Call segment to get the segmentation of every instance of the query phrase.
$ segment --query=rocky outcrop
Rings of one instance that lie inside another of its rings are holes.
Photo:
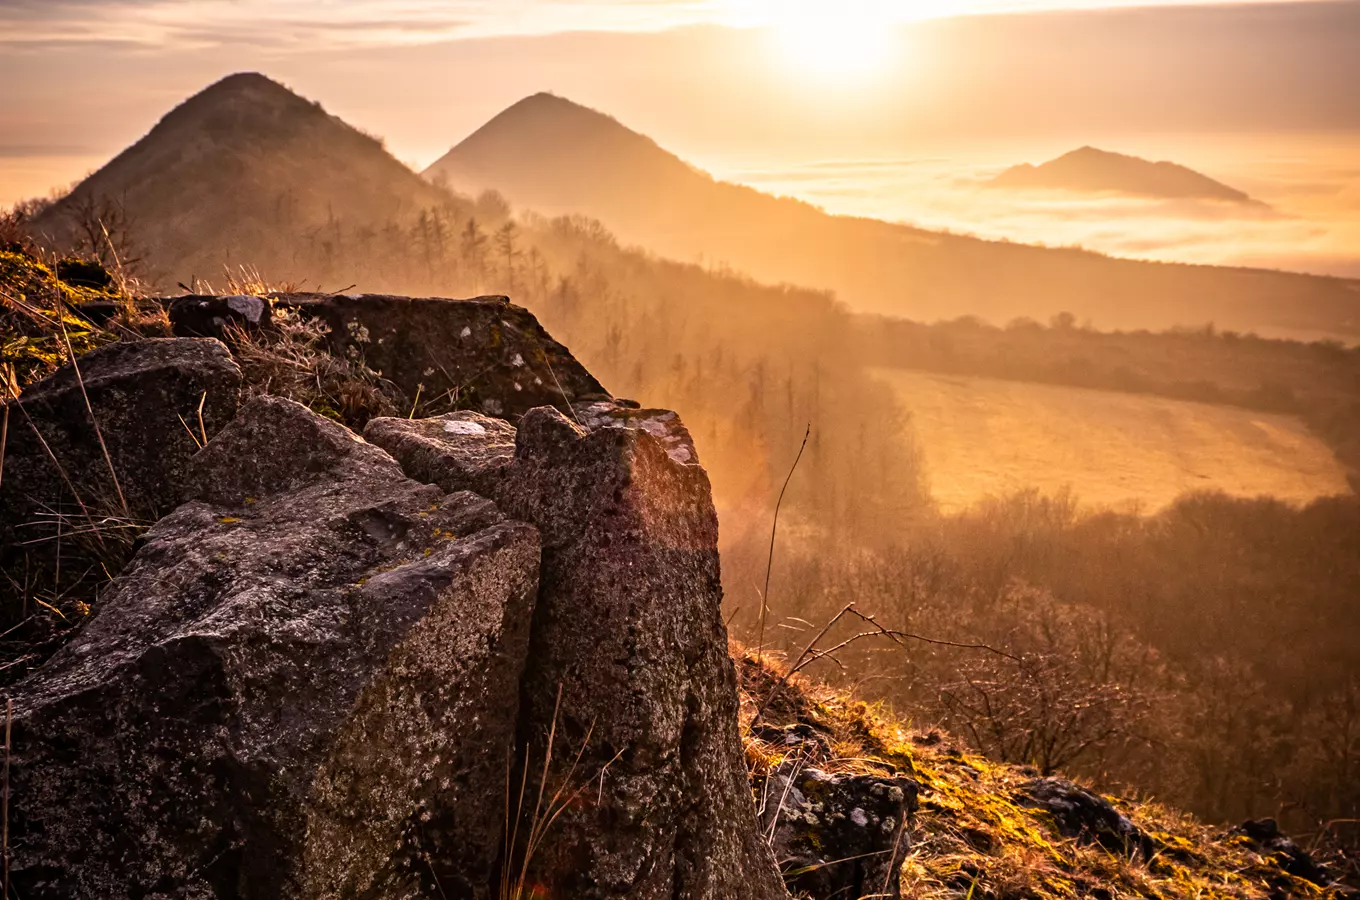
[[[365,431],[369,439],[387,448],[417,477],[433,479],[442,487],[475,486],[509,515],[537,525],[543,540],[541,588],[521,700],[520,731],[530,742],[529,759],[545,752],[544,735],[556,732],[550,780],[575,779],[589,789],[561,812],[552,840],[530,861],[531,879],[553,895],[577,898],[781,898],[787,895],[755,820],[737,725],[738,702],[720,609],[717,520],[705,471],[672,458],[664,445],[644,429],[604,427],[589,434],[554,409],[529,411],[518,424],[513,457],[507,460],[507,433],[470,417],[446,417],[428,423],[375,419]]]
[[[503,297],[484,297],[467,300],[361,295],[288,293],[257,297],[184,296],[165,301],[176,334],[225,337],[228,322],[246,330],[269,326],[274,309],[291,310],[327,326],[326,344],[331,353],[359,359],[397,386],[408,397],[447,398],[450,405],[514,420],[533,407],[549,405],[569,412],[572,404],[610,401],[610,395],[570,353],[547,333],[532,314]]]
[[[11,883],[23,898],[335,898],[486,897],[490,889],[504,824],[507,755],[511,750],[539,567],[539,540],[533,527],[506,519],[487,499],[409,480],[387,454],[290,401],[259,396],[193,460],[187,471],[188,502],[157,523],[127,570],[111,584],[95,620],[15,693],[10,815]]]
[[[915,810],[918,787],[914,779],[866,774],[832,774],[804,765],[802,757],[796,754],[759,781],[762,829],[772,838],[772,846],[789,887],[799,895],[819,900],[868,897],[897,898],[901,896],[900,869],[910,847],[907,818]]]
[[[483,899],[527,889],[576,898],[787,900],[788,895],[755,814],[738,727],[738,697],[722,619],[715,507],[691,438],[675,413],[614,399],[526,312],[499,298],[459,301],[362,296],[182,297],[168,305],[177,332],[212,336],[117,346],[80,361],[93,405],[125,491],[152,524],[125,568],[114,566],[86,625],[14,691],[10,879],[20,897]],[[365,440],[299,404],[266,395],[271,380],[250,378],[251,399],[238,409],[242,377],[227,346],[247,360],[245,334],[284,331],[280,310],[327,324],[324,350],[374,370],[405,393],[472,408],[427,420],[372,419]],[[23,403],[52,403],[53,447],[84,453],[81,474],[97,473],[104,451],[81,427],[84,398],[56,376]]]
[[[1021,788],[1016,798],[1017,805],[1045,811],[1051,815],[1060,834],[1083,843],[1096,843],[1113,852],[1131,856],[1140,854],[1146,859],[1156,850],[1150,838],[1106,799],[1064,778],[1050,776],[1032,780]]]

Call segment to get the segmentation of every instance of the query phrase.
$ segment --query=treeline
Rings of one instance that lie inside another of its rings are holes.
[[[1048,326],[1020,318],[1001,328],[970,317],[930,324],[878,317],[857,317],[856,324],[868,364],[1123,392],[1152,394],[1177,399],[1238,406],[1261,411],[1299,415],[1351,471],[1352,484],[1360,487],[1360,348],[1328,340],[1308,342],[1265,338],[1254,334],[1205,328],[1164,331],[1101,332],[1078,326],[1073,315],[1056,315]]]

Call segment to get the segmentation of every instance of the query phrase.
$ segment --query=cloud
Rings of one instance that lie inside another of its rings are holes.
[[[0,45],[31,49],[92,42],[166,46],[229,46],[244,43],[273,46],[314,43],[323,48],[431,43],[458,37],[549,33],[565,30],[652,30],[713,20],[721,10],[723,0],[526,0],[512,4],[501,0],[129,0],[0,0]]]

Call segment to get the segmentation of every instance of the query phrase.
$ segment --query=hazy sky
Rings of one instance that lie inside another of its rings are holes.
[[[1360,0],[1066,11],[951,17],[954,12],[1118,5],[1122,0],[738,0],[469,0],[374,2],[342,0],[0,0],[0,204],[70,184],[146,133],[170,108],[222,76],[245,69],[264,72],[358,126],[384,137],[397,157],[423,167],[504,107],[545,89],[609,113],[705,166],[729,157],[778,161],[915,155],[936,147],[1025,137],[1089,143],[1117,134],[1360,131]]]
[[[1067,8],[1168,5],[1176,0],[612,0],[285,0],[0,0],[0,44],[117,40],[162,47],[169,43],[207,46],[246,40],[277,45],[321,42],[330,46],[409,44],[476,36],[550,33],[571,30],[658,30],[685,25],[782,26],[792,31],[851,32],[860,29],[868,31],[888,23],[951,15]]]

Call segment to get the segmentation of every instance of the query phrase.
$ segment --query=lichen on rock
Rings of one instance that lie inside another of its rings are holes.
[[[539,552],[536,529],[507,519],[488,500],[410,481],[388,455],[291,401],[259,396],[193,460],[187,503],[157,523],[127,570],[110,586],[104,608],[79,636],[15,692],[11,881],[24,898],[91,897],[313,898],[347,896],[486,896],[501,838],[505,760],[513,741],[519,683],[537,584]]]

